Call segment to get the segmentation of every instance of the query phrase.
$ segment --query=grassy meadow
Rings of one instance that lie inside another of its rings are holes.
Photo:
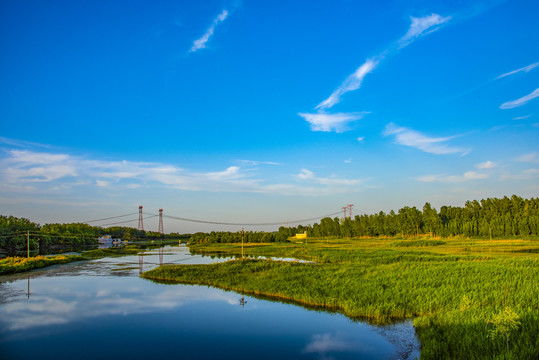
[[[306,263],[249,259],[209,265],[185,265],[163,266],[142,274],[145,278],[161,281],[202,284],[294,301],[306,305],[325,306],[339,311],[353,318],[365,318],[374,323],[385,323],[398,318],[412,318],[422,346],[421,355],[423,359],[451,358],[456,359],[539,359],[539,239],[480,240],[461,238],[430,239],[425,237],[412,239],[398,238],[308,240],[307,243],[246,244],[243,249],[246,256],[290,257],[310,261]],[[238,256],[241,252],[241,244],[192,245],[190,251],[215,256]]]

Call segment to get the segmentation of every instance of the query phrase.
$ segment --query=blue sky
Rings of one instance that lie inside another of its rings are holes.
[[[433,206],[462,205],[467,200],[516,194],[525,197],[539,196],[539,28],[537,1],[243,1],[128,1],[3,1],[0,7],[0,122],[0,213],[28,218],[41,223],[83,221],[136,212],[140,203],[150,215],[162,207],[167,215],[223,222],[284,222],[334,213],[347,204],[354,204],[354,214],[371,213],[431,202]],[[165,231],[191,232],[218,229],[237,231],[237,227],[212,226],[166,219]],[[155,217],[145,223],[146,230],[158,230]],[[246,227],[270,231],[273,227]]]

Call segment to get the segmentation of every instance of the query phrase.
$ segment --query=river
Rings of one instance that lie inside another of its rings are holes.
[[[140,272],[152,269],[162,263],[177,264],[198,264],[226,260],[191,254],[184,245],[146,252],[144,257],[132,256],[108,258],[58,265],[24,274],[0,277],[0,359],[147,359],[157,357],[185,359],[412,359],[419,357],[420,347],[410,320],[386,326],[376,326],[348,318],[342,314],[310,309],[291,304],[266,300],[205,286],[159,284],[139,277]]]

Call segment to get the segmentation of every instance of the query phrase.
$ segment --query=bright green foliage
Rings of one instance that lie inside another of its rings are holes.
[[[135,255],[141,251],[139,247],[132,245],[124,247],[101,249],[87,251],[79,255],[60,255],[43,257],[45,256],[25,257],[7,257],[0,260],[0,275],[19,273],[41,268],[57,264],[63,264],[75,261],[85,260],[105,257],[116,256]]]
[[[18,249],[26,249],[27,243],[27,236],[28,232],[34,232],[39,230],[39,225],[30,221],[30,220],[23,218],[18,218],[11,216],[6,216],[0,215],[0,249],[3,249],[9,255],[15,255]],[[30,249],[37,249],[37,244],[33,238],[30,242]]]
[[[510,307],[506,307],[502,310],[501,310],[496,314],[492,316],[489,322],[492,326],[489,330],[489,335],[495,340],[502,337],[506,340],[507,350],[509,353],[509,338],[511,334],[518,330],[521,324],[519,317]]]
[[[52,265],[57,264],[61,264],[82,259],[78,256],[69,256],[60,255],[52,257],[45,257],[39,256],[27,258],[21,257],[8,257],[0,260],[0,275],[10,274],[24,272],[35,269],[41,268]]]
[[[420,243],[409,247],[400,247],[390,240],[372,239],[351,240],[335,239],[328,243],[324,240],[313,240],[306,244],[287,243],[275,244],[250,244],[245,246],[245,253],[250,256],[291,257],[306,260],[312,263],[255,260],[233,261],[209,265],[190,265],[164,266],[142,274],[145,278],[186,283],[202,284],[275,297],[313,306],[322,306],[340,311],[351,317],[365,317],[376,323],[383,323],[395,318],[413,317],[416,330],[422,344],[421,359],[487,359],[498,358],[539,359],[539,255],[532,251],[528,253],[509,252],[497,242],[450,239],[436,246],[424,246]],[[191,251],[199,251],[208,254],[238,254],[241,248],[238,244],[191,245]],[[493,329],[503,336],[510,335],[510,341],[506,344],[491,341]],[[499,309],[509,307],[519,316],[515,318],[509,313],[502,313],[503,317],[492,317]],[[538,241],[530,240],[518,245],[527,249],[539,249]],[[506,324],[519,323],[518,331]],[[496,244],[491,254],[487,244]]]
[[[244,242],[255,243],[266,243],[278,241],[286,241],[289,236],[293,236],[296,234],[289,234],[288,228],[281,227],[279,233],[257,232],[249,231],[241,233],[241,231],[235,232],[219,232],[203,233],[201,232],[190,235],[189,242],[194,244],[209,243],[237,243],[241,242],[243,237]]]
[[[123,247],[119,247],[100,249],[86,251],[81,255],[85,258],[99,258],[103,257],[116,256],[135,255],[141,251],[141,249],[134,245],[130,245]]]
[[[31,254],[47,254],[53,249],[65,249],[67,248],[78,251],[87,249],[88,246],[97,245],[99,237],[107,234],[114,238],[119,238],[123,240],[142,242],[148,242],[154,240],[167,240],[176,242],[181,239],[186,240],[189,235],[181,235],[177,233],[163,234],[156,232],[148,232],[126,227],[117,227],[103,228],[82,223],[58,224],[46,224],[41,226],[26,219],[0,215],[0,253],[5,253],[9,256],[26,253],[27,249],[27,236],[29,239],[29,246]]]

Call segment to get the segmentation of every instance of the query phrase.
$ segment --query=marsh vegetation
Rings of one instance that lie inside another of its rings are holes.
[[[462,238],[400,240],[375,238],[377,239],[310,239],[308,243],[250,244],[244,247],[245,254],[251,256],[292,257],[313,262],[307,263],[247,259],[208,265],[185,265],[163,266],[142,274],[145,278],[207,285],[290,300],[300,303],[337,309],[351,318],[366,318],[375,323],[386,323],[399,318],[414,318],[414,325],[422,344],[421,357],[425,359],[451,358],[455,359],[494,358],[530,359],[539,357],[539,256],[536,251],[539,247],[538,240],[477,240]],[[204,244],[190,246],[192,252],[237,255],[241,252],[240,244]],[[409,246],[403,246],[404,241],[410,241]]]

